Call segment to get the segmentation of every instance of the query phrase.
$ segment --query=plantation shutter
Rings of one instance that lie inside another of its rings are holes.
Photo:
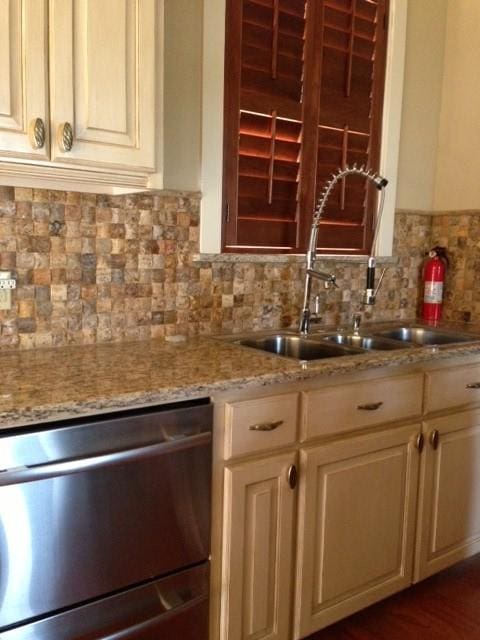
[[[318,117],[318,137],[316,183],[316,198],[325,181],[338,168],[355,163],[378,169],[379,159],[386,44],[385,17],[385,0],[324,0],[321,33],[322,60],[320,94]],[[361,253],[368,253],[372,239],[372,225],[376,196],[375,189],[361,177],[349,177],[339,184],[329,201],[319,233],[319,249]]]
[[[226,197],[229,219],[226,229],[226,244],[293,249],[296,245],[297,229],[300,148],[302,132],[302,101],[306,0],[238,0],[229,2],[227,24],[226,58],[227,66],[226,78],[227,88],[233,94],[227,102],[226,119],[226,130],[229,141],[226,172],[229,177]]]
[[[339,167],[352,162],[374,166],[378,161],[379,131],[373,123],[382,101],[383,67],[378,64],[377,44],[384,36],[379,21],[386,0],[227,0],[224,178],[224,250],[304,252],[316,197],[326,178]],[[352,183],[343,184],[333,196],[320,232],[319,244],[328,251],[339,248],[352,252],[364,252],[370,236],[370,220],[373,198],[367,193],[365,184],[352,178]]]

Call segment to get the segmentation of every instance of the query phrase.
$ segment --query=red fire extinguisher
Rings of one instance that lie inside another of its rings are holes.
[[[443,294],[446,270],[449,264],[446,249],[443,247],[436,246],[428,254],[428,259],[425,264],[423,276],[424,282],[424,296],[422,316],[425,321],[433,323],[441,320]]]

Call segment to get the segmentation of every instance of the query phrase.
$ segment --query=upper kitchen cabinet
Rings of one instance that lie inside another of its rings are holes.
[[[53,0],[50,5],[50,43],[51,49],[50,70],[51,94],[52,160],[62,162],[91,163],[127,169],[133,168],[148,171],[155,170],[155,0]]]
[[[52,188],[81,188],[109,192],[129,191],[162,186],[163,160],[162,138],[163,124],[163,0],[18,0],[0,0],[0,67],[2,80],[0,84],[0,183],[29,186],[48,186]]]
[[[48,159],[48,101],[47,0],[0,0],[0,151],[1,155],[44,160]]]

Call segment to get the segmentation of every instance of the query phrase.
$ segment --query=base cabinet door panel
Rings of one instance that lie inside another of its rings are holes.
[[[420,580],[480,551],[480,411],[465,411],[426,422],[424,428],[427,443],[422,461],[421,469],[415,569],[415,581]]]
[[[290,640],[290,611],[292,591],[294,514],[295,494],[288,481],[289,473],[297,458],[293,452],[264,460],[250,462],[225,468],[224,532],[221,619],[221,640]]]
[[[421,425],[410,425],[379,433],[371,434],[303,450],[301,454],[299,497],[299,528],[297,558],[295,638],[301,638],[411,584],[412,575],[419,454],[416,445]]]

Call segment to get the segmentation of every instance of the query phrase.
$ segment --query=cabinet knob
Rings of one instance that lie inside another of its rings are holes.
[[[37,150],[43,148],[45,144],[46,136],[45,124],[41,118],[35,118],[30,122],[28,130],[28,135],[30,143],[33,149]]]
[[[480,382],[476,382],[472,383],[468,383],[466,386],[467,389],[480,389]]]
[[[297,469],[295,465],[291,465],[288,470],[287,475],[287,480],[289,485],[292,490],[296,487],[298,479],[298,474]]]
[[[249,430],[256,431],[272,431],[276,429],[283,424],[284,420],[280,420],[275,422],[260,423],[249,426]]]
[[[377,410],[383,405],[382,401],[374,403],[369,403],[356,406],[358,410],[373,411]]]
[[[438,430],[434,430],[430,433],[429,440],[430,438],[430,443],[433,449],[436,450],[438,449],[440,439],[440,435]]]
[[[422,452],[424,448],[425,439],[423,433],[419,433],[417,436],[415,444],[417,449],[418,449],[419,453],[423,453]]]
[[[57,142],[60,148],[64,152],[68,152],[72,150],[74,137],[73,132],[72,126],[69,122],[65,122],[60,125],[58,129],[57,136]]]

